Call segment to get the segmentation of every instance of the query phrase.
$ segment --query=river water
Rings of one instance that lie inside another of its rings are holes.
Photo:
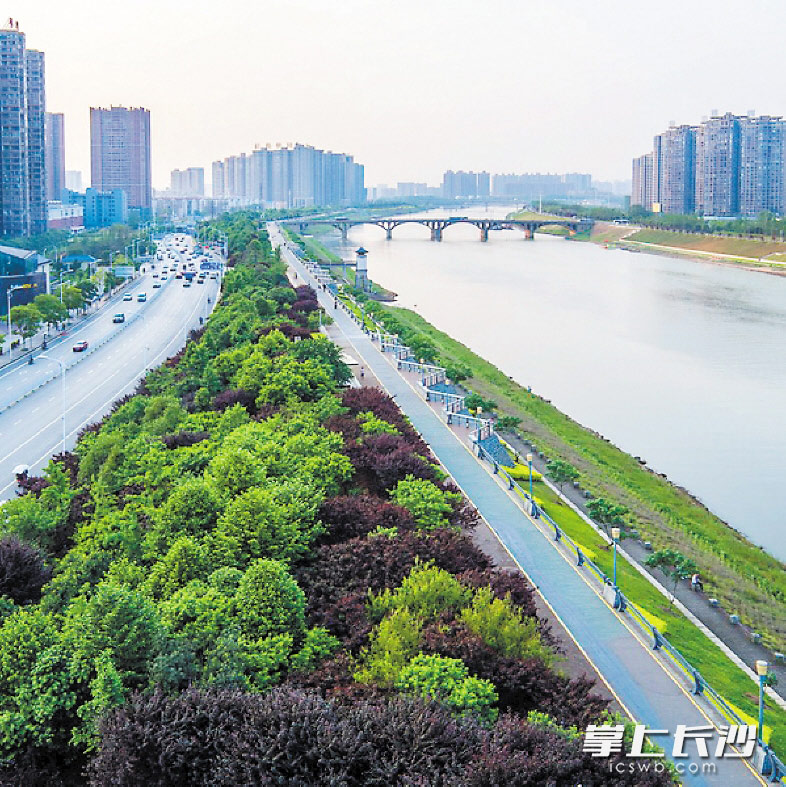
[[[333,240],[330,245],[349,260],[359,244],[368,249],[369,277],[399,294],[398,303],[412,309],[584,425],[600,432],[625,451],[645,458],[649,466],[690,490],[719,516],[783,561],[786,555],[786,278],[699,262],[615,250],[544,235],[527,242],[519,231],[492,232],[487,243],[479,242],[479,230],[468,224],[446,228],[442,243],[432,242],[427,227],[403,225],[394,230],[391,241],[378,226],[353,227],[346,245]],[[511,208],[453,210],[452,215],[504,216]],[[428,215],[449,215],[435,210]]]

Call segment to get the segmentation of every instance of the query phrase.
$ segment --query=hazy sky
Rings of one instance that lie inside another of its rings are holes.
[[[485,169],[492,172],[583,171],[602,179],[630,179],[630,158],[650,149],[652,136],[673,121],[695,123],[714,110],[786,114],[786,45],[786,0],[657,0],[331,0],[221,0],[6,0],[0,4],[0,14],[18,19],[29,46],[46,52],[48,110],[66,112],[67,166],[89,176],[89,106],[144,106],[151,109],[154,185],[167,186],[172,168],[208,166],[212,160],[252,149],[255,144],[300,142],[351,154],[366,167],[366,184],[416,180],[438,184],[445,169]]]

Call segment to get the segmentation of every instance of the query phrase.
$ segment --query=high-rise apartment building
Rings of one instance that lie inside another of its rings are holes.
[[[736,216],[754,217],[764,211],[780,215],[786,214],[786,124],[781,117],[748,115],[743,116],[727,113],[706,118],[699,126],[674,126],[655,138],[651,169],[651,209],[671,213],[699,213],[705,216],[727,217]],[[633,161],[634,178],[632,204],[648,205],[643,190],[644,156]]]
[[[652,186],[653,153],[649,153],[633,159],[631,202],[631,206],[640,206],[648,210],[652,210],[653,199]]]
[[[786,125],[781,117],[762,116],[742,118],[740,122],[740,172],[739,207],[741,215],[754,217],[763,212],[778,214],[784,212],[786,197],[784,190],[784,180],[786,160]]]
[[[304,207],[322,205],[343,205],[365,203],[364,167],[354,161],[352,156],[324,151],[308,146],[297,144],[285,147],[259,147],[249,155],[243,154],[213,163],[213,196],[234,198],[269,207]]]
[[[146,219],[152,217],[152,195],[150,137],[150,114],[148,109],[117,107],[108,108],[91,108],[91,183],[93,188],[101,192],[110,192],[116,189],[121,189],[126,192],[129,210],[138,211],[141,218]]]
[[[185,197],[203,197],[205,192],[205,188],[204,184],[205,180],[203,168],[192,167],[185,170],[175,170],[171,171],[170,180],[170,190],[174,196]]]
[[[46,113],[45,130],[46,185],[46,194],[47,200],[61,200],[62,191],[66,188],[64,118],[64,113]]]
[[[24,236],[45,232],[47,223],[45,140],[45,73],[43,52],[26,49],[25,35],[19,29],[18,21],[8,20],[6,26],[0,30],[0,161],[0,234],[8,236]]]
[[[672,127],[660,135],[659,151],[659,200],[662,212],[668,213],[685,214],[693,213],[694,207],[695,183],[695,128],[686,125]]]
[[[490,195],[490,176],[488,172],[470,172],[449,170],[443,174],[442,189],[442,196],[449,199],[463,197],[485,197]]]

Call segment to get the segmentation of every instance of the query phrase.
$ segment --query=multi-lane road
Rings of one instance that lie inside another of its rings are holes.
[[[65,446],[71,450],[78,433],[84,426],[102,417],[116,399],[132,391],[145,371],[177,352],[185,343],[188,332],[199,325],[216,304],[220,279],[205,278],[204,283],[184,287],[186,279],[177,279],[170,273],[160,288],[153,289],[153,273],[161,274],[162,261],[154,261],[157,270],[147,272],[133,287],[134,301],[112,300],[89,324],[71,334],[66,342],[53,346],[43,354],[66,363],[65,398],[62,391],[61,365],[37,352],[33,366],[18,366],[0,375],[0,499],[7,499],[15,495],[16,481],[12,471],[19,465],[28,466],[33,475],[45,467],[51,455],[63,449],[63,414],[65,414]],[[169,259],[164,251],[164,264],[183,266],[192,244],[187,240],[186,252]],[[86,353],[74,353],[71,346],[81,339],[89,342]],[[115,325],[111,319],[116,312],[125,312],[127,323]],[[137,302],[138,291],[147,293],[146,303]]]

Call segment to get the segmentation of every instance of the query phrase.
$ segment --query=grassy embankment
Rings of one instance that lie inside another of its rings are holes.
[[[786,578],[783,565],[741,536],[691,498],[689,494],[642,467],[638,461],[564,415],[552,405],[518,385],[495,367],[409,310],[395,308],[395,316],[405,326],[426,336],[438,348],[442,362],[463,365],[473,373],[468,383],[475,392],[497,401],[501,412],[522,418],[521,432],[535,441],[550,457],[566,459],[580,470],[582,485],[598,496],[617,499],[631,509],[630,521],[657,547],[673,547],[694,558],[701,568],[709,592],[721,599],[727,611],[735,612],[762,634],[769,646],[782,651],[786,629]],[[623,589],[653,623],[697,666],[708,681],[745,716],[756,717],[756,686],[722,652],[625,561],[619,561],[618,576]],[[546,501],[549,513],[603,570],[611,574],[612,553],[595,531],[559,500],[543,483],[537,483],[537,495]],[[770,702],[766,713],[776,728],[772,741],[782,752],[786,747],[786,714]]]
[[[612,445],[601,436],[575,422],[543,399],[527,391],[492,365],[409,310],[395,309],[395,317],[406,326],[421,333],[437,346],[442,362],[466,366],[472,372],[471,387],[481,395],[498,401],[501,412],[522,418],[521,431],[534,440],[549,456],[564,458],[579,469],[583,486],[596,495],[616,499],[630,509],[630,520],[654,546],[670,546],[694,557],[705,575],[708,589],[721,600],[727,611],[736,613],[763,636],[769,647],[782,651],[786,642],[786,575],[783,564],[749,541],[706,509],[687,492],[641,466],[636,459]]]

